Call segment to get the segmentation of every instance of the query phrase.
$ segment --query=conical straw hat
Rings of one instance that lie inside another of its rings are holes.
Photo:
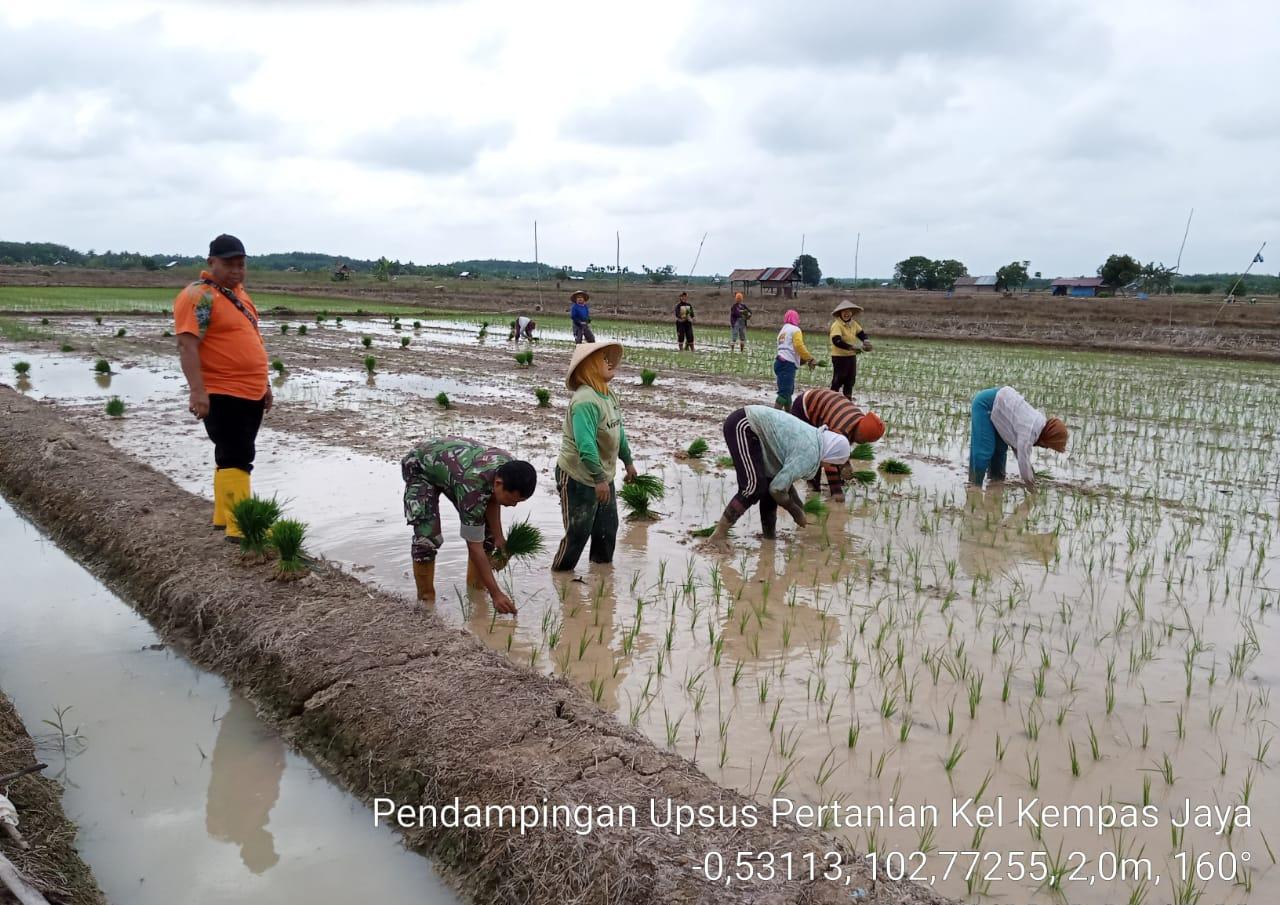
[[[574,382],[574,375],[578,367],[593,353],[598,350],[608,350],[605,355],[615,367],[621,360],[623,353],[623,347],[621,343],[614,341],[601,341],[592,343],[582,343],[577,345],[569,364],[566,375],[566,387],[572,391],[577,389],[579,385]]]

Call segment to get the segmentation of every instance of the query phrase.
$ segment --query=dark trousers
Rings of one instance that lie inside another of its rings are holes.
[[[676,330],[678,343],[682,347],[687,344],[692,349],[694,341],[693,328],[693,323],[690,321],[676,321]]]
[[[856,380],[857,360],[857,355],[843,356],[837,356],[833,355],[831,359],[833,374],[830,389],[841,392],[846,398],[852,399],[853,386]]]
[[[251,400],[220,394],[210,394],[210,410],[204,421],[206,432],[214,444],[215,466],[220,469],[233,468],[251,472],[256,452],[255,442],[263,417],[265,406],[265,399]]]
[[[733,525],[751,506],[759,504],[762,529],[767,538],[775,535],[778,505],[768,490],[772,476],[766,474],[762,447],[759,439],[750,425],[744,409],[738,409],[727,418],[723,427],[725,441],[734,464],[738,485],[738,491],[725,509],[724,517]]]
[[[552,562],[552,571],[570,571],[575,568],[586,545],[590,542],[590,561],[596,563],[612,563],[619,523],[615,490],[611,485],[608,502],[600,503],[596,498],[595,487],[575,480],[557,466],[555,470],[556,485],[560,500],[565,533]]]

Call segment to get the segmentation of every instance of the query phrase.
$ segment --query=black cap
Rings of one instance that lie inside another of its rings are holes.
[[[209,257],[223,259],[246,256],[245,248],[240,239],[228,234],[221,234],[210,242],[209,251]]]

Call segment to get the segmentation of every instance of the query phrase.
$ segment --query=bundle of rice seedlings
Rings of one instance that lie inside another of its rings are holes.
[[[652,475],[641,475],[630,482],[624,483],[618,495],[628,510],[628,517],[632,519],[655,519],[659,516],[651,507],[652,503],[665,495],[665,488],[660,479]]]
[[[436,395],[435,400],[440,407],[446,409],[452,408],[451,401],[445,392],[442,391]]]
[[[709,443],[703,438],[696,438],[686,450],[687,454],[690,458],[700,458],[706,454],[709,449]]]
[[[125,336],[127,332],[125,328],[122,327],[117,330],[116,335],[119,339]]]
[[[308,328],[306,324],[301,324],[298,328],[298,335],[303,336],[307,334]]]
[[[46,317],[42,317],[41,320],[41,325],[45,326],[49,325],[49,319]]]
[[[534,391],[538,403],[538,407],[545,408],[550,406],[551,393],[550,393],[549,389],[538,387]]]
[[[118,397],[113,396],[106,404],[105,409],[106,414],[111,417],[122,417],[126,408],[125,403]]]
[[[343,317],[339,316],[335,318],[335,323],[339,326],[343,325]]]
[[[632,486],[641,487],[651,500],[655,500],[662,499],[665,495],[665,486],[659,478],[653,475],[647,474],[639,475],[626,486]]]
[[[30,370],[30,363],[26,361],[17,361],[14,365],[15,372],[20,376],[26,376]]]
[[[872,470],[857,470],[852,473],[853,479],[863,484],[869,484],[874,483],[877,477],[876,472]]]
[[[279,557],[276,567],[277,574],[283,578],[298,577],[307,569],[301,553],[306,533],[306,524],[292,519],[280,519],[271,525],[268,536],[269,545],[276,550]]]
[[[545,543],[541,530],[526,520],[514,523],[506,533],[506,552],[508,560],[533,556],[540,554],[545,549]]]
[[[376,358],[371,355],[365,357],[363,361],[366,371],[371,375],[374,373],[376,365]]]
[[[287,334],[289,331],[289,325],[286,323],[281,323],[279,326],[280,334]]]
[[[75,348],[72,344],[64,342],[60,347],[60,351],[64,353],[74,352]]]
[[[322,325],[325,319],[325,314],[317,314],[314,322],[318,325]]]
[[[518,353],[514,356],[517,364],[523,367],[530,367],[533,361],[533,354],[532,350],[526,350]]]
[[[283,363],[280,359],[277,358],[272,360],[271,365],[272,370],[279,374],[283,374],[286,369]]]
[[[909,475],[913,472],[910,466],[900,460],[891,458],[883,461],[878,466],[880,471],[886,474],[901,475]]]
[[[850,455],[851,459],[863,461],[872,461],[875,457],[875,453],[871,444],[863,442],[856,445]]]
[[[372,338],[366,335],[362,337],[361,342],[366,349],[371,347],[372,343]]]
[[[642,385],[646,387],[652,386],[657,376],[657,372],[646,368],[642,370],[640,376]]]
[[[811,497],[805,501],[803,508],[804,512],[809,515],[820,516],[826,514],[829,510],[828,505],[819,497]]]
[[[95,324],[100,325],[102,324],[102,317],[100,316],[95,316],[94,318]]]
[[[109,362],[105,359],[97,359],[94,366],[94,371],[99,374],[111,374],[111,368]]]
[[[482,339],[486,337],[488,332],[489,322],[485,320],[482,324],[478,334],[478,338]]]
[[[416,320],[413,323],[413,328],[415,331],[421,329],[422,325],[420,321]]]
[[[733,457],[725,455],[727,456],[721,456],[716,459],[716,466],[723,468],[730,468],[734,466]]]
[[[690,531],[690,535],[697,538],[707,538],[713,536],[717,526],[713,525],[705,528],[693,530]],[[731,531],[729,535],[733,535]]]
[[[162,331],[162,337],[168,338],[172,336],[171,330],[166,329]]]
[[[400,342],[401,348],[405,348],[409,346],[410,342],[410,338],[406,336],[402,336]]]
[[[281,507],[275,498],[265,499],[255,495],[237,501],[231,508],[230,513],[242,534],[240,545],[243,552],[260,556],[265,554],[269,535],[272,527],[281,515]]]

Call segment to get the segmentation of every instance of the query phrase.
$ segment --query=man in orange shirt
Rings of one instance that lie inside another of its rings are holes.
[[[180,292],[174,302],[175,333],[177,337],[181,366],[190,388],[189,410],[203,422],[215,449],[213,526],[225,528],[228,539],[236,540],[242,535],[230,512],[235,503],[251,495],[250,476],[255,456],[255,441],[264,413],[270,410],[273,400],[268,378],[268,361],[254,304],[244,287],[246,251],[241,240],[224,233],[210,243],[207,271]]]

